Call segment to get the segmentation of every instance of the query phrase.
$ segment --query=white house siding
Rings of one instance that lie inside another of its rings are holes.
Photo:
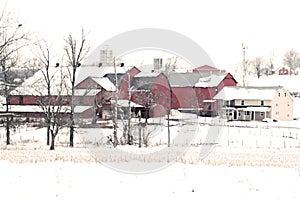
[[[274,119],[284,121],[288,121],[293,120],[293,99],[289,93],[289,92],[284,89],[285,88],[281,88],[279,89],[278,89],[276,94],[273,99],[271,106],[272,111],[271,114],[271,118]]]

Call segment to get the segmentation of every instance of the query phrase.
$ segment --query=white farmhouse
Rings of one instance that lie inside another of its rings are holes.
[[[289,93],[285,88],[280,86],[272,87],[245,87],[235,86],[233,87],[225,87],[213,98],[221,103],[222,110],[221,115],[225,117],[229,120],[244,120],[248,121],[253,120],[260,121],[266,118],[270,118],[274,120],[287,121],[293,120],[293,99]]]

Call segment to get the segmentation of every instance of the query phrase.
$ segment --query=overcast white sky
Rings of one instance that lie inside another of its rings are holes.
[[[172,30],[183,34],[198,43],[210,56],[217,67],[233,71],[235,67],[239,65],[242,59],[242,43],[248,44],[248,57],[262,56],[269,60],[270,55],[274,54],[279,63],[285,51],[291,48],[300,51],[300,6],[297,0],[264,1],[260,0],[243,1],[239,0],[180,1],[168,0],[153,0],[149,1],[131,0],[112,0],[106,1],[84,0],[8,0],[7,4],[8,8],[16,13],[17,19],[32,31],[40,34],[57,46],[62,45],[62,40],[69,32],[80,33],[81,26],[90,31],[89,37],[94,48],[99,45],[107,39],[120,33],[139,28],[162,28]],[[4,0],[0,4],[3,8]]]

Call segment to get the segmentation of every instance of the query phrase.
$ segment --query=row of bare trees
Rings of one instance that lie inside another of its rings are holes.
[[[252,59],[249,59],[245,60],[245,68],[243,73],[249,75],[254,75],[258,77],[259,78],[262,76],[266,76],[274,74],[275,68],[276,67],[278,68],[283,66],[274,66],[273,59],[274,58],[266,59],[262,58],[264,57],[259,56]],[[285,67],[289,70],[290,75],[294,74],[298,74],[297,69],[300,69],[300,53],[294,49],[289,49],[291,50],[286,51],[283,58],[282,62]]]
[[[76,40],[70,32],[64,40],[64,46],[62,50],[64,57],[62,61],[67,74],[52,68],[59,67],[59,63],[56,63],[56,66],[51,66],[54,57],[48,43],[42,39],[33,39],[33,34],[26,31],[14,16],[4,8],[0,16],[0,64],[3,83],[3,94],[5,98],[5,111],[1,116],[5,118],[6,136],[6,144],[10,145],[10,126],[14,115],[10,113],[9,106],[9,93],[13,87],[8,80],[8,75],[10,70],[18,68],[23,60],[21,58],[25,51],[29,49],[35,49],[33,54],[36,55],[34,59],[38,61],[40,69],[43,75],[43,79],[40,83],[41,87],[37,87],[36,89],[40,96],[39,101],[40,106],[43,110],[47,127],[47,145],[50,145],[50,149],[54,149],[55,138],[61,128],[65,125],[70,127],[70,137],[69,146],[74,147],[74,131],[75,127],[74,116],[74,111],[75,75],[78,68],[86,57],[90,50],[87,44],[86,35],[82,27],[81,38]],[[72,96],[67,107],[66,96]],[[65,120],[64,115],[70,116],[70,120]],[[33,45],[37,48],[32,48]]]

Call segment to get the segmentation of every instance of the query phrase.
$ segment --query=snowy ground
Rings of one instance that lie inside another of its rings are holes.
[[[139,199],[280,199],[300,199],[300,146],[299,121],[270,123],[254,122],[226,122],[216,118],[194,118],[180,122],[172,121],[171,131],[171,148],[167,148],[167,129],[166,124],[154,127],[162,134],[153,133],[150,139],[150,146],[141,148],[130,146],[119,146],[116,150],[106,143],[106,136],[113,132],[109,129],[77,129],[75,140],[75,148],[68,148],[68,130],[64,129],[57,139],[55,151],[49,151],[45,143],[45,129],[25,127],[18,127],[12,134],[12,146],[5,146],[4,128],[0,128],[0,179],[1,197],[12,199],[84,199],[124,198]]]

